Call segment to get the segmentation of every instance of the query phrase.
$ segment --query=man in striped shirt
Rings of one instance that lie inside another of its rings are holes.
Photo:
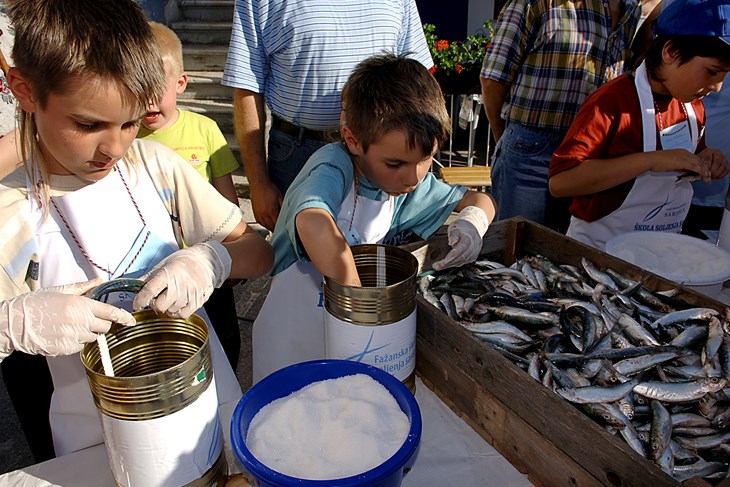
[[[375,2],[360,0],[311,0],[306,2],[277,0],[236,0],[232,34],[222,84],[234,87],[234,117],[236,131],[251,192],[250,197],[256,221],[268,229],[273,230],[287,188],[311,154],[323,145],[338,138],[341,107],[340,96],[342,88],[356,64],[372,55],[386,51],[398,54],[408,54],[428,68],[433,64],[425,39],[415,0],[379,0]],[[272,116],[267,155],[265,148],[265,105],[269,106]]]
[[[558,2],[554,0],[510,0],[504,8],[497,23],[493,41],[486,55],[481,76],[483,100],[490,126],[497,143],[492,164],[492,190],[498,206],[497,220],[519,215],[558,230],[566,230],[568,218],[567,206],[551,199],[547,186],[547,175],[551,156],[560,143],[584,99],[600,85],[620,74],[631,53],[630,46],[642,11],[638,0],[594,0]]]

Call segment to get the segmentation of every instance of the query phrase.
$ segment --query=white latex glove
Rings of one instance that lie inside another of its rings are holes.
[[[448,242],[452,249],[445,258],[432,264],[434,270],[440,270],[451,267],[457,267],[475,261],[480,253],[482,246],[482,239],[488,228],[488,220],[485,212],[481,209],[475,206],[468,206],[461,210],[457,218],[448,226]]]
[[[231,272],[231,258],[228,252],[220,242],[210,241],[179,250],[168,256],[159,263],[147,274],[140,279],[147,282],[137,294],[132,306],[136,311],[148,306],[154,310],[174,317],[187,318],[202,306],[210,296],[214,288],[220,287]]]
[[[108,332],[112,322],[128,326],[136,324],[134,317],[123,309],[85,297],[81,295],[103,283],[101,279],[91,281],[47,288],[24,294],[0,303],[0,360],[13,351],[50,356],[68,355],[81,351],[85,343],[94,342],[99,334]]]

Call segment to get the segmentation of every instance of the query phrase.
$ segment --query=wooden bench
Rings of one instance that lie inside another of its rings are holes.
[[[440,168],[441,176],[444,182],[451,185],[459,184],[471,188],[486,188],[491,187],[491,168],[487,166],[479,166],[457,167],[444,167]]]

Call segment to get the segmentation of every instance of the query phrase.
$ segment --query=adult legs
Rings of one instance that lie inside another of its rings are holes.
[[[497,145],[491,171],[492,179],[492,193],[498,205],[497,220],[521,216],[557,230],[560,226],[559,222],[568,218],[565,205],[561,207],[552,201],[547,185],[547,176],[550,160],[554,151],[562,141],[564,132],[536,129],[515,123],[508,123],[505,131]]]
[[[304,139],[289,135],[278,130],[272,129],[269,134],[267,162],[267,167],[270,179],[280,190],[284,194],[308,159],[314,152],[327,143],[323,141]]]

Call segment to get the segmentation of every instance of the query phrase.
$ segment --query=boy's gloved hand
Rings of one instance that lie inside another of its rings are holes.
[[[479,255],[482,247],[482,239],[488,228],[488,220],[484,211],[476,206],[468,206],[461,210],[457,218],[448,226],[448,242],[452,249],[445,258],[432,264],[433,269],[440,270],[451,267],[456,267],[475,261]]]
[[[214,288],[220,287],[230,273],[232,260],[228,252],[219,241],[203,242],[175,252],[164,259],[141,279],[147,282],[137,294],[132,306],[136,310],[149,306],[155,311],[168,314],[174,317],[187,318],[203,305],[210,296]]]
[[[101,278],[91,281],[47,288],[24,294],[0,303],[0,360],[14,350],[27,353],[51,356],[68,355],[81,351],[85,343],[96,341],[98,333],[107,333],[113,321],[127,326],[136,324],[134,317],[123,309],[85,297],[81,295],[102,283]]]

